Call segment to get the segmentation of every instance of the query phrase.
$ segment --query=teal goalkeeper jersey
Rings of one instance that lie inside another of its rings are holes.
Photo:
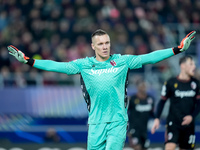
[[[87,57],[83,59],[79,59],[69,62],[57,62],[46,60],[35,60],[34,67],[45,70],[50,71],[60,72],[68,74],[81,74],[81,86],[83,93],[84,97],[88,107],[89,115],[88,124],[94,124],[110,122],[119,121],[128,121],[127,112],[127,91],[126,87],[127,83],[127,78],[129,69],[133,69],[140,68],[145,64],[155,63],[169,57],[173,55],[172,49],[167,49],[165,50],[160,50],[160,52],[155,52],[143,55],[123,55],[117,54],[111,55],[107,61],[101,62],[97,61],[95,57]]]

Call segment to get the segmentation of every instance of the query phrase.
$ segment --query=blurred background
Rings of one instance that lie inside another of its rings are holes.
[[[178,45],[187,33],[193,30],[197,31],[196,38],[192,43],[188,51],[161,62],[154,65],[147,65],[140,69],[132,70],[129,75],[128,95],[130,96],[136,92],[135,83],[142,78],[148,83],[148,92],[156,98],[156,104],[160,97],[160,93],[163,82],[172,76],[176,76],[179,72],[178,59],[182,56],[187,54],[193,56],[197,66],[196,73],[196,77],[200,80],[200,0],[0,0],[0,146],[1,150],[10,150],[17,147],[23,150],[40,149],[60,150],[73,149],[86,149],[87,133],[87,120],[88,114],[85,102],[82,95],[80,87],[80,75],[75,75],[69,76],[65,74],[42,71],[18,62],[14,57],[9,56],[8,52],[6,47],[12,44],[22,51],[29,57],[36,59],[48,59],[63,62],[67,62],[75,59],[94,55],[94,51],[91,48],[91,35],[95,30],[101,28],[109,33],[111,40],[111,52],[114,53],[139,55],[166,48],[170,48]],[[154,135],[148,134],[151,141],[150,149],[157,148],[163,149],[164,135],[164,121],[167,114],[169,104],[166,104],[162,117],[162,123],[157,133]],[[196,143],[200,145],[200,115],[196,120]],[[150,120],[148,125],[150,130],[152,124],[152,120]],[[128,149],[128,141],[124,149]]]

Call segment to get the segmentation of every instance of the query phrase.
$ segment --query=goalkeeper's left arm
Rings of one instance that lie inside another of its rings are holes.
[[[141,55],[138,56],[141,57],[142,63],[143,65],[148,64],[153,64],[163,60],[172,56],[180,53],[186,51],[189,47],[191,43],[195,38],[194,36],[196,32],[197,31],[193,31],[189,33],[181,42],[179,46],[167,49],[155,51],[147,54]]]

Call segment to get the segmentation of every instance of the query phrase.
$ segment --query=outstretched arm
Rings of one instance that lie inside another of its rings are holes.
[[[159,62],[170,57],[174,55],[173,49],[172,48],[168,48],[170,49],[158,50],[147,54],[139,55],[140,58],[141,56],[141,61],[142,65],[149,64],[154,64]]]
[[[190,45],[191,42],[195,39],[194,34],[195,36],[196,31],[193,31],[191,32],[183,39],[178,47],[171,48],[162,50],[155,51],[148,54],[140,55],[141,59],[143,65],[148,64],[153,64],[163,60],[177,54],[182,52],[186,50],[187,50]]]
[[[29,65],[42,70],[56,72],[70,74],[75,74],[79,73],[79,68],[75,63],[71,62],[58,62],[50,60],[37,60],[24,56],[26,55],[15,47],[11,45],[9,47],[8,45],[9,54],[13,55],[17,60],[21,62]]]
[[[58,62],[50,60],[34,60],[34,64],[32,65],[33,64],[29,64],[36,68],[47,71],[56,72],[69,74],[69,69],[72,69],[67,62]]]

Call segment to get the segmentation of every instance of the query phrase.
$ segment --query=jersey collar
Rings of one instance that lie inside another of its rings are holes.
[[[105,61],[99,62],[101,61],[96,60],[96,56],[93,57],[94,62],[97,63],[106,63],[111,61],[113,55],[110,55],[109,59]]]

